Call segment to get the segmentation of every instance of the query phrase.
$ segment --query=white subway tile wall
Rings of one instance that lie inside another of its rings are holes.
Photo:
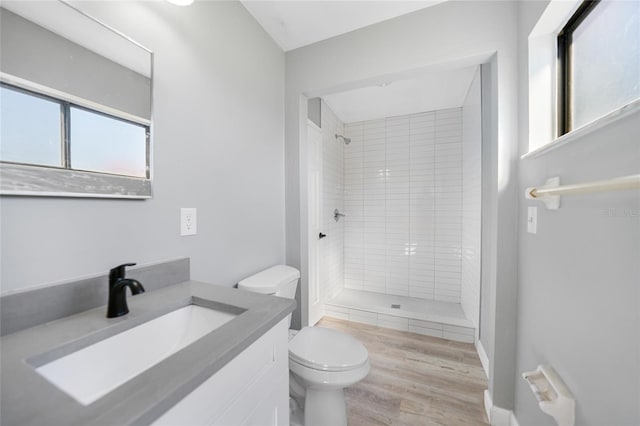
[[[322,230],[328,237],[319,240],[320,259],[320,300],[325,301],[333,296],[343,288],[344,276],[344,217],[336,223],[333,213],[337,207],[342,213],[345,209],[344,198],[344,150],[345,146],[342,140],[336,140],[335,134],[344,134],[344,125],[323,100],[321,106],[322,156],[323,189],[321,218]]]
[[[456,109],[436,112],[435,159],[435,272],[435,290],[434,299],[439,300],[459,303],[461,298],[461,252],[462,230],[462,111],[460,107]]]
[[[410,171],[410,208],[411,216],[410,227],[411,231],[410,248],[410,296],[428,299],[434,299],[435,293],[435,163],[435,112],[414,115],[411,120]]]
[[[344,150],[344,207],[346,213],[344,235],[344,284],[346,288],[459,303],[461,299],[462,206],[462,108],[451,109],[348,124],[344,126],[345,134],[353,140]]]
[[[364,158],[363,154],[364,134],[364,123],[355,123],[350,125],[345,125],[345,133],[352,141],[344,151],[345,175],[345,190],[344,195],[346,216],[345,221],[344,274],[344,287],[363,290],[364,276],[364,190]]]

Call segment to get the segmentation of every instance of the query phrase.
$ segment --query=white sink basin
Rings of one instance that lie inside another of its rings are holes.
[[[194,305],[188,305],[99,342],[39,367],[35,370],[60,389],[84,405],[88,405],[110,392],[119,386],[231,320],[237,315]]]

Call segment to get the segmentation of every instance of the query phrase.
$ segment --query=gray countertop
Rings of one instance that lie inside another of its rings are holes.
[[[152,422],[202,383],[295,309],[295,301],[192,281],[188,281],[128,298],[130,313],[120,318],[106,319],[106,306],[94,309],[4,336],[1,340],[1,421],[3,426],[32,425],[60,426],[73,425],[144,425]],[[240,313],[237,317],[180,351],[167,358],[88,406],[84,406],[46,380],[36,372],[34,368],[191,303],[214,307]]]

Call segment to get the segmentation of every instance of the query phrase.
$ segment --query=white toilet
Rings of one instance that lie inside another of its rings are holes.
[[[360,381],[367,375],[370,369],[369,359],[367,350],[359,341],[344,333],[320,327],[305,327],[296,334],[290,333],[289,349],[290,395],[304,410],[304,426],[336,426],[347,425],[345,401],[343,389]],[[238,289],[294,299],[300,274],[297,269],[283,265],[277,265],[247,278],[239,282]],[[292,425],[301,420],[292,418]],[[299,417],[298,412],[292,417]]]

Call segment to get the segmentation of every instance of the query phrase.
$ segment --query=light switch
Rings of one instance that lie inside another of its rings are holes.
[[[537,233],[537,207],[528,207],[527,224],[527,230],[528,232],[533,234]]]

